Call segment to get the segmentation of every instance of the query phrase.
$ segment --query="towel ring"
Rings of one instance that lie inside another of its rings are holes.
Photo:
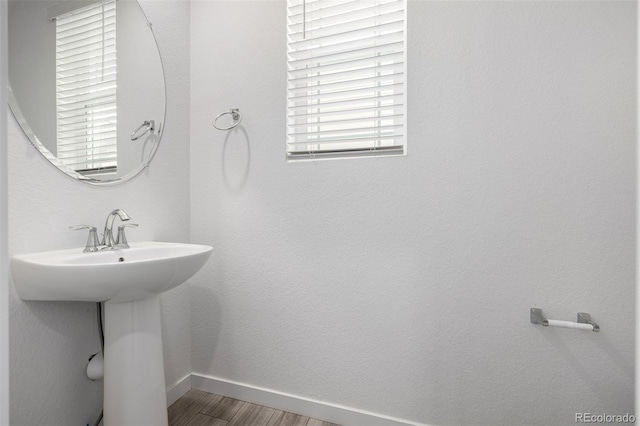
[[[131,141],[134,141],[138,139],[148,132],[154,130],[155,126],[155,121],[153,120],[147,120],[149,121],[144,121],[138,128],[131,133],[130,137]],[[143,132],[139,133],[143,128],[145,128]]]
[[[239,109],[235,108],[217,115],[214,119],[212,124],[216,129],[226,131],[224,130],[229,130],[235,127],[241,122],[242,118],[241,114],[239,113]],[[219,118],[227,114],[231,115],[234,121],[234,123],[228,127],[218,127],[216,124]]]

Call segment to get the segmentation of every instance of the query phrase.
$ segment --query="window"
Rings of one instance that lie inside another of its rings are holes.
[[[71,169],[85,173],[95,173],[116,172],[117,163],[116,63],[116,0],[97,1],[67,2],[62,6],[69,8],[75,2],[75,9],[55,16],[56,28],[56,71],[57,157]],[[77,8],[77,4],[84,4],[84,7]]]
[[[405,114],[406,101],[405,43],[406,37],[405,0],[288,0],[288,83],[287,106],[287,159],[292,160],[389,155],[404,155],[406,151],[406,135]]]

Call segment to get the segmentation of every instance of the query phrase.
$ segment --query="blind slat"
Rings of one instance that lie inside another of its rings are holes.
[[[64,130],[60,129],[58,135],[65,138],[69,138],[79,136],[87,136],[87,132],[90,128],[91,136],[93,136],[107,133],[112,134],[117,130],[116,123],[110,123],[98,124],[94,125],[89,122],[86,122],[92,125],[89,127],[87,126]]]
[[[387,43],[372,44],[360,47],[352,48],[342,51],[317,54],[311,57],[289,60],[290,69],[299,69],[318,64],[330,64],[347,60],[353,60],[354,58],[371,59],[375,59],[381,56],[393,55],[403,43],[402,41],[394,41]]]
[[[95,70],[103,67],[113,67],[116,61],[116,55],[115,50],[112,52],[105,52],[102,56],[96,55],[85,58],[80,58],[76,61],[63,64],[57,64],[58,69],[57,78],[71,77],[77,74],[85,72],[89,69]]]
[[[115,40],[104,40],[85,45],[81,45],[77,47],[72,47],[67,50],[63,49],[57,50],[57,55],[56,62],[61,65],[68,64],[86,58],[96,57],[97,56],[102,57],[104,53],[115,52]]]
[[[86,20],[83,21],[76,25],[63,25],[58,27],[56,31],[56,37],[64,38],[84,32],[92,28],[98,27],[104,29],[115,26],[116,18],[116,14],[105,14],[105,17],[98,17]]]
[[[99,148],[95,148],[90,146],[70,146],[65,149],[61,149],[58,154],[67,158],[85,158],[90,155],[91,156],[95,156],[99,155],[103,158],[107,156],[114,156],[117,152],[113,150],[108,147]]]
[[[316,126],[320,129],[317,131],[310,130],[305,132],[299,131],[289,135],[295,138],[289,143],[308,143],[312,141],[327,139],[349,139],[356,138],[360,139],[365,138],[376,138],[384,136],[384,133],[392,132],[392,136],[397,136],[394,131],[403,128],[402,124],[395,124],[391,125],[381,125],[373,127],[366,127],[331,130],[322,130],[323,126]],[[313,126],[308,127],[313,128]]]
[[[294,38],[290,36],[288,45],[295,49],[315,47],[328,44],[339,43],[349,40],[366,37],[374,37],[379,34],[384,34],[404,27],[404,20],[399,19],[381,24],[374,24],[366,27],[350,28],[344,28],[343,32],[328,33],[323,35],[315,34],[298,33]]]
[[[307,11],[304,15],[302,14],[290,18],[289,28],[292,34],[299,33],[304,30],[308,33],[321,28],[326,29],[336,25],[349,25],[356,21],[360,21],[358,25],[362,25],[362,22],[380,17],[390,17],[395,13],[400,13],[403,9],[403,0],[396,0],[391,2],[361,2],[354,5],[345,5],[341,8],[327,9],[322,9],[314,11]]]
[[[60,118],[70,118],[82,115],[86,115],[87,108],[90,108],[93,113],[103,112],[109,110],[116,110],[115,101],[115,95],[110,97],[105,97],[91,102],[81,101],[68,103],[64,105],[59,105],[57,116]]]
[[[294,68],[289,68],[289,75],[294,78],[303,77],[312,77],[315,73],[319,80],[324,73],[330,74],[337,72],[342,72],[346,70],[353,71],[357,69],[367,68],[367,71],[371,71],[375,73],[376,68],[387,65],[395,64],[403,60],[404,56],[403,52],[392,52],[363,58],[358,56],[337,62],[327,64],[317,63],[300,69]]]
[[[335,107],[342,109],[356,107],[373,106],[385,107],[385,109],[393,109],[394,103],[397,99],[398,102],[404,98],[404,93],[393,93],[395,94],[366,96],[336,100],[322,100],[312,104],[306,103],[301,105],[291,104],[288,106],[289,111],[297,112],[301,111],[306,114],[317,114],[325,110],[331,111]],[[384,105],[376,105],[376,103],[386,102],[388,103]],[[398,103],[398,105],[404,105],[399,103]]]
[[[366,66],[354,69],[340,70],[335,70],[332,72],[325,72],[322,76],[314,75],[303,75],[294,78],[290,76],[289,81],[289,87],[298,88],[305,84],[309,85],[314,84],[326,84],[351,80],[358,80],[366,78],[374,78],[385,75],[394,74],[400,74],[404,72],[404,62],[395,63],[381,66]]]
[[[72,144],[83,143],[99,143],[105,145],[109,145],[113,144],[116,140],[116,132],[112,131],[102,132],[97,131],[92,134],[88,134],[80,136],[72,136],[64,138],[58,140],[58,145],[61,146]]]
[[[106,51],[108,47],[115,49],[115,43],[116,45],[115,37],[107,38],[108,34],[99,34],[99,35],[88,37],[85,39],[75,41],[64,44],[58,44],[56,50],[59,54],[57,58],[60,63],[64,63],[66,58],[73,57],[80,54],[92,52],[102,54]]]
[[[97,111],[94,109],[93,119],[98,120],[109,119],[117,121],[117,112],[114,108]],[[72,125],[86,121],[86,117],[80,116],[65,116],[59,115],[57,119],[60,126]]]
[[[389,3],[402,3],[402,0],[335,0],[329,1],[325,0],[318,2],[304,0],[305,6],[303,9],[303,3],[301,0],[298,5],[293,6],[289,6],[289,19],[293,22],[302,21],[306,15],[308,21],[311,17],[324,16],[331,16],[343,13],[348,13],[353,10],[364,9],[376,4],[379,5],[385,5]]]
[[[115,87],[116,81],[115,74],[108,74],[103,78],[99,78],[92,81],[80,83],[75,85],[69,84],[63,85],[59,85],[58,93],[61,101],[73,100],[75,98],[86,95],[96,95],[96,92],[100,91],[109,90]]]
[[[67,72],[65,76],[58,75],[56,79],[56,84],[63,86],[67,84],[71,84],[81,82],[99,77],[101,77],[105,74],[112,74],[117,71],[116,67],[115,62],[113,63],[107,64],[103,67],[97,68],[89,68],[86,70],[76,70],[77,72],[72,75]]]
[[[311,57],[318,57],[323,55],[327,55],[342,51],[347,51],[359,48],[375,46],[377,44],[383,44],[396,41],[402,36],[403,29],[396,29],[377,36],[363,35],[362,37],[354,38],[347,40],[343,40],[337,43],[328,44],[324,43],[318,46],[314,46],[312,51],[307,49],[303,50],[292,51],[288,54],[291,59],[303,59]]]
[[[401,139],[402,135],[388,135],[372,136],[366,135],[361,137],[355,136],[342,138],[336,137],[335,138],[327,137],[324,139],[319,139],[315,140],[311,139],[303,142],[299,141],[294,141],[286,144],[290,146],[299,145],[297,146],[306,145],[311,145],[316,144],[321,145],[328,144],[332,144],[361,143],[369,143],[391,139]]]
[[[58,152],[59,156],[63,156],[67,159],[78,158],[86,158],[88,156],[87,151],[91,151],[91,156],[95,156],[100,155],[102,159],[109,157],[113,157],[116,153],[116,151],[112,151],[106,150],[101,151],[101,150],[85,146],[83,147],[65,150]]]
[[[305,102],[310,105],[313,102],[320,101],[324,102],[333,101],[339,101],[347,98],[352,99],[360,95],[365,95],[377,97],[383,94],[396,94],[396,89],[400,90],[404,88],[404,82],[384,82],[362,87],[361,85],[351,87],[347,86],[342,86],[329,90],[318,90],[311,86],[306,90],[296,89],[288,99],[292,102],[296,104],[300,102]]]
[[[337,7],[354,7],[355,4],[363,2],[363,0],[334,0],[330,2],[324,1],[322,3],[309,0],[293,0],[288,2],[288,16],[291,17],[302,16],[303,12],[313,12],[321,9],[330,10]]]
[[[300,126],[325,125],[332,125],[337,124],[346,126],[352,124],[356,126],[360,123],[368,123],[374,120],[390,118],[393,118],[395,122],[399,123],[403,122],[403,114],[372,115],[371,111],[365,111],[363,112],[358,112],[352,113],[347,116],[340,114],[338,120],[334,119],[329,115],[324,115],[315,117],[315,121],[306,117],[299,117],[297,121],[293,121],[290,125],[291,127]]]
[[[70,128],[76,126],[84,125],[87,120],[80,117],[70,117],[68,118],[58,118],[58,125],[61,129]],[[104,122],[108,121],[117,122],[117,115],[115,112],[111,112],[107,111],[106,113],[94,113],[93,118],[95,121]]]
[[[331,111],[323,112],[321,116],[312,111],[307,111],[303,113],[288,114],[287,117],[289,121],[289,125],[293,125],[294,121],[292,120],[308,120],[308,122],[312,122],[312,120],[316,120],[327,117],[333,118],[338,117],[348,117],[355,114],[376,113],[382,114],[387,113],[392,113],[386,107],[378,106],[372,106],[374,107],[351,108],[352,109]],[[404,106],[399,104],[397,106],[399,110]]]
[[[64,37],[58,37],[57,40],[59,41],[58,45],[66,45],[70,43],[88,39],[105,33],[104,26],[95,24],[92,29],[91,27],[86,28],[82,31],[74,34],[70,34]]]
[[[341,79],[337,80],[319,81],[308,81],[304,84],[300,84],[292,85],[289,93],[296,97],[303,93],[314,90],[317,91],[332,91],[344,88],[359,87],[375,87],[379,84],[389,84],[390,81],[395,83],[404,82],[404,73],[400,72],[385,72],[375,76],[367,75]]]
[[[79,75],[75,81],[70,79],[57,79],[57,84],[62,90],[66,90],[72,88],[76,88],[83,87],[102,82],[107,81],[116,81],[116,69],[114,68],[112,69],[107,69],[100,73],[86,74]]]

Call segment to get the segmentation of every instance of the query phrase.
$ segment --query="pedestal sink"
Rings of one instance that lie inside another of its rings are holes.
[[[11,275],[18,295],[24,300],[105,302],[104,395],[104,426],[147,425],[168,425],[161,333],[159,294],[180,285],[200,270],[211,254],[212,247],[204,245],[154,242],[131,243],[131,248],[99,251],[94,253],[83,253],[83,248],[13,256],[10,261]]]

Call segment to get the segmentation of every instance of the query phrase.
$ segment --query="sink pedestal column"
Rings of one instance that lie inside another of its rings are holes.
[[[165,377],[164,370],[159,296],[155,296],[139,301],[118,303],[104,302],[105,312],[104,385],[104,426],[160,426],[168,424]]]

